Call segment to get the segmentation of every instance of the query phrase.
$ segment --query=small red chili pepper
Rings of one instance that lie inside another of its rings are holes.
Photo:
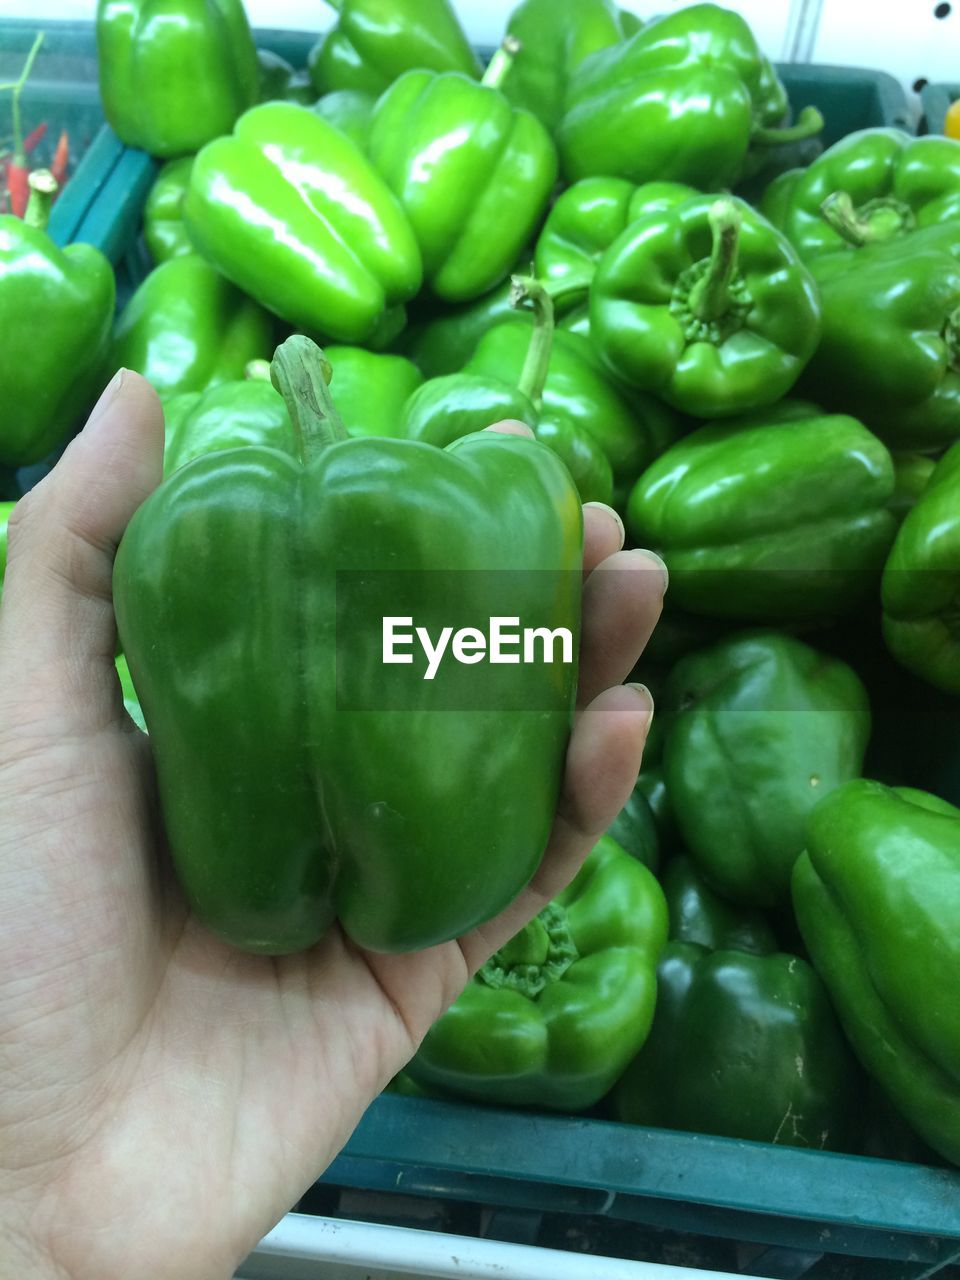
[[[48,127],[47,122],[42,122],[31,131],[25,138],[23,142],[23,150],[25,155],[30,155],[41,141],[47,133]]]
[[[19,157],[16,157],[8,163],[7,169],[6,180],[11,212],[18,217],[23,218],[29,199],[29,172],[26,165],[18,162]]]
[[[63,130],[60,135],[50,168],[59,188],[63,186],[70,157],[69,136],[67,131]]]

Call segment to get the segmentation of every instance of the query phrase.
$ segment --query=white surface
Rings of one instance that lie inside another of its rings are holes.
[[[241,1268],[235,1280],[738,1280],[729,1273],[686,1269],[656,1264],[569,1253],[480,1239],[289,1213]]]

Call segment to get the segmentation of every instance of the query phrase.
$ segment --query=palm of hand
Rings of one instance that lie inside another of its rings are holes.
[[[108,1280],[140,1273],[157,1280],[210,1280],[231,1271],[342,1146],[368,1102],[415,1051],[418,1041],[476,967],[566,881],[623,799],[636,770],[649,713],[627,689],[601,691],[626,675],[655,620],[662,592],[658,575],[643,572],[618,613],[603,607],[604,584],[593,587],[603,625],[585,628],[585,649],[603,653],[581,682],[583,710],[571,749],[564,805],[541,876],[502,917],[465,938],[425,952],[393,957],[364,955],[335,930],[310,953],[275,959],[242,955],[220,943],[189,916],[171,881],[155,818],[148,742],[125,718],[114,668],[109,578],[113,551],[128,517],[159,477],[159,419],[147,385],[128,375],[123,390],[71,448],[55,474],[23,504],[0,625],[0,668],[8,676],[0,704],[0,1131],[0,1201],[14,1210],[4,1229],[72,1280]],[[588,568],[610,557],[618,540],[604,517],[588,538]]]

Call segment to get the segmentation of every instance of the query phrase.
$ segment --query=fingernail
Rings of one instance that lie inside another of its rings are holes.
[[[648,687],[641,683],[635,682],[630,682],[625,687],[633,690],[643,699],[648,709],[648,726],[653,717],[655,709],[654,699]]]
[[[669,586],[669,572],[666,564],[662,558],[652,550],[646,549],[635,549],[633,554],[644,558],[653,563],[661,572],[663,580],[663,592],[665,594]]]
[[[619,529],[619,544],[621,549],[623,548],[626,536],[623,522],[618,512],[607,504],[596,501],[591,501],[584,504],[584,506],[601,510],[608,514],[616,523]]]
[[[125,370],[120,368],[107,385],[90,414],[85,429],[91,429],[96,423],[108,410],[118,394],[122,386]]]

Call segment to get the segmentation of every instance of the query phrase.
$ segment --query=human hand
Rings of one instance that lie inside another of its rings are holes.
[[[144,379],[127,372],[106,391],[90,422],[49,477],[21,501],[12,519],[0,629],[0,1276],[67,1277],[71,1280],[212,1280],[227,1276],[339,1151],[368,1104],[412,1055],[426,1031],[483,962],[565,885],[624,802],[636,777],[652,708],[644,692],[618,685],[633,668],[659,615],[665,583],[655,560],[619,550],[623,532],[608,510],[586,508],[584,609],[578,718],[568,751],[565,784],[547,856],[533,881],[505,913],[459,940],[418,953],[390,956],[362,953],[335,929],[309,953],[272,958],[242,954],[227,947],[189,915],[172,878],[156,812],[150,744],[125,715],[114,663],[116,636],[111,597],[112,558],[129,518],[160,480],[164,430],[159,402]]]

